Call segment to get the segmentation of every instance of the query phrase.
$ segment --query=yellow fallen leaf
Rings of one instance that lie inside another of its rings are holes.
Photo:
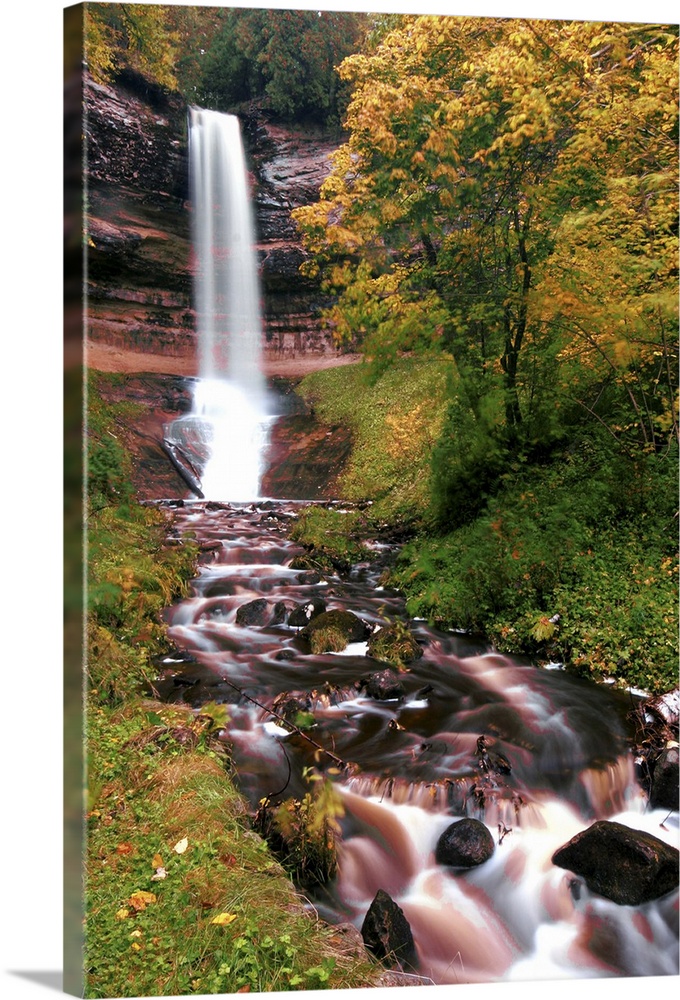
[[[148,904],[156,902],[157,896],[153,893],[142,890],[138,890],[132,894],[128,901],[133,906],[136,911],[144,910]]]
[[[132,949],[136,951],[140,951],[142,950],[142,946],[135,942],[133,942],[131,946]]]
[[[157,869],[163,867],[163,861],[161,856],[157,853],[154,857],[151,863],[151,868]]]
[[[224,912],[217,915],[211,920],[211,924],[223,925],[227,925],[237,919],[236,915]]]
[[[185,837],[176,844],[173,849],[177,854],[183,854],[187,850],[188,844],[188,838]]]
[[[137,928],[135,930],[131,932],[130,937],[133,938],[138,938],[142,937],[142,931]]]
[[[117,911],[115,915],[117,920],[121,920],[127,918],[129,915],[129,910],[125,908],[122,908]]]

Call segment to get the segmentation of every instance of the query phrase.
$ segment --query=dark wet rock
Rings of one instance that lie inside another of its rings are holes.
[[[428,683],[417,691],[415,695],[415,700],[425,700],[428,696],[434,692],[434,687]]]
[[[215,601],[202,612],[199,620],[212,619],[221,620],[219,619],[224,619],[230,614],[230,607],[227,602]]]
[[[275,654],[275,659],[278,661],[288,661],[295,660],[297,656],[296,652],[291,649],[287,648],[281,650]]]
[[[619,904],[634,906],[657,899],[677,888],[679,883],[678,871],[679,851],[652,835],[612,821],[597,821],[592,826],[578,834],[553,854],[552,862],[559,867],[564,868],[583,878],[590,890]]]
[[[468,868],[475,867],[487,861],[494,854],[495,846],[492,836],[487,828],[481,821],[471,818],[465,818],[451,824],[440,836],[435,849],[435,859],[438,864],[460,868]]]
[[[364,641],[369,636],[369,629],[365,622],[352,612],[336,609],[319,614],[303,628],[300,634],[305,639],[312,642],[314,636],[322,630],[332,630],[342,637],[345,645],[354,642]]]
[[[372,657],[398,666],[410,663],[419,658],[423,655],[423,651],[410,631],[403,625],[394,623],[383,627],[371,635],[368,642],[368,654]]]
[[[654,808],[663,808],[677,811],[679,807],[679,786],[680,782],[679,759],[679,753],[677,745],[664,749],[654,764],[652,784],[650,799],[650,805]]]
[[[288,624],[293,627],[299,628],[303,628],[311,621],[326,611],[326,603],[320,598],[314,597],[302,604],[298,604],[290,613],[288,620]]]
[[[238,584],[232,579],[228,577],[227,578],[217,579],[206,586],[202,595],[208,598],[233,595],[238,591]]]
[[[373,673],[359,682],[361,688],[368,697],[378,700],[393,700],[404,696],[405,690],[397,674],[391,669],[387,669]]]
[[[215,551],[219,550],[223,548],[222,542],[218,540],[206,540],[199,543],[199,548],[201,552],[208,552]]]
[[[271,611],[268,603],[265,599],[261,598],[247,603],[241,606],[236,613],[236,623],[245,626],[264,626],[270,623],[271,617]]]
[[[402,910],[384,890],[380,889],[376,894],[368,910],[361,929],[361,934],[367,948],[381,961],[392,968],[413,969],[416,964],[416,950],[410,926]]]
[[[315,585],[321,582],[322,578],[318,572],[312,571],[300,573],[296,581],[301,585]]]
[[[270,620],[268,624],[272,625],[276,625],[285,623],[288,616],[288,609],[284,601],[279,601],[274,604]]]

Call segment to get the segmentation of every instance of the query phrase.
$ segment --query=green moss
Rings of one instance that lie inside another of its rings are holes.
[[[293,568],[313,569],[321,572],[348,571],[353,563],[370,558],[370,552],[359,540],[361,533],[367,530],[367,519],[358,511],[340,511],[314,506],[303,509],[291,530],[290,537],[306,549],[306,554],[296,557],[293,563]]]

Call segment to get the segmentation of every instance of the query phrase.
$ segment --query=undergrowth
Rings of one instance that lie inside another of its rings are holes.
[[[406,593],[408,612],[456,628],[485,633],[501,652],[528,654],[540,660],[556,659],[582,675],[616,681],[654,692],[667,690],[677,685],[677,551],[673,510],[672,463],[663,466],[653,455],[642,465],[618,468],[616,476],[602,474],[596,447],[591,455],[560,455],[550,466],[530,468],[506,480],[478,517],[449,533],[423,537],[405,547],[392,581]]]

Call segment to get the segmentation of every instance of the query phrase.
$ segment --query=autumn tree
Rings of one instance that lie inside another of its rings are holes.
[[[453,391],[450,424],[439,455],[445,490],[459,496],[469,479],[493,480],[509,455],[544,450],[566,433],[566,410],[581,410],[613,433],[655,449],[676,424],[673,407],[677,204],[677,32],[657,26],[437,17],[402,18],[369,52],[349,57],[339,71],[354,87],[346,121],[351,137],[338,153],[318,203],[295,213],[312,256],[306,269],[321,272],[339,298],[327,316],[339,340],[361,340],[366,355],[387,363],[395,351],[437,347],[453,354],[459,377]]]
[[[173,9],[165,5],[145,4],[95,4],[85,3],[84,8],[85,59],[95,80],[107,81],[125,68],[136,70],[162,86],[172,90],[177,88],[175,64],[180,36],[173,28],[170,14]]]

